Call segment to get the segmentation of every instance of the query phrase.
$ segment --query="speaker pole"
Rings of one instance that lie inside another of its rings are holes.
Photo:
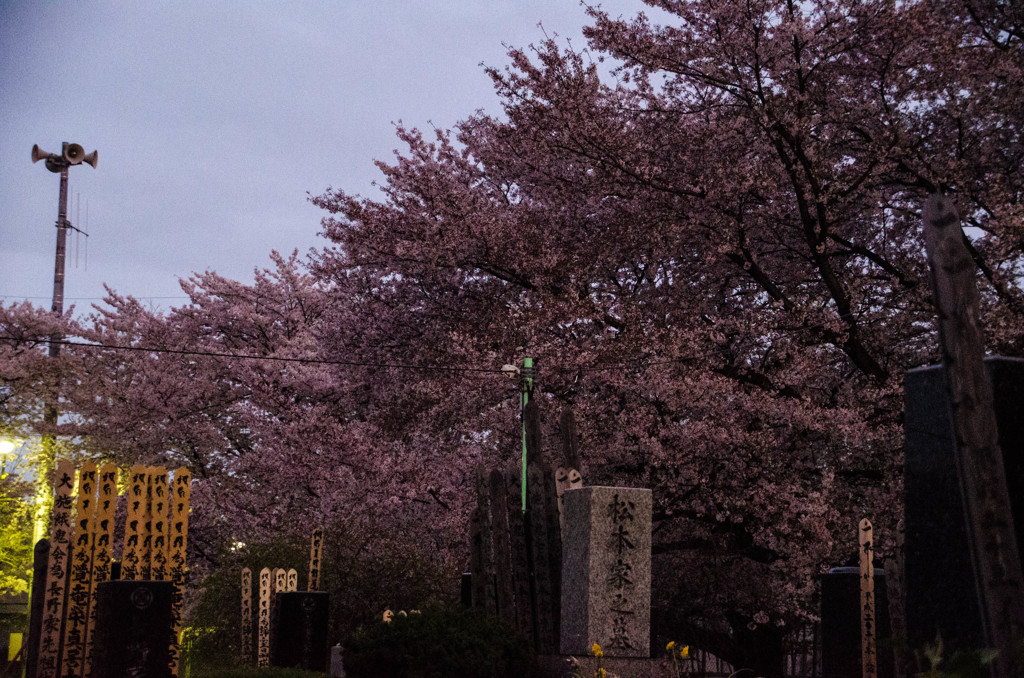
[[[67,219],[68,174],[70,165],[81,163],[84,150],[80,145],[64,142],[60,156],[42,151],[37,145],[32,148],[32,162],[43,159],[48,170],[60,174],[60,185],[57,226],[57,240],[54,273],[54,286],[51,310],[57,318],[63,315],[64,306],[65,265],[67,230],[69,226]],[[41,452],[37,474],[37,497],[47,497],[49,489],[47,483],[53,472],[56,456],[56,432],[58,417],[56,393],[46,394],[44,414],[44,433],[41,443]],[[43,537],[48,526],[50,510],[49,502],[39,502],[36,506],[34,525],[34,542]],[[58,331],[50,337],[49,356],[53,359],[59,357],[62,334]],[[90,165],[96,166],[96,150],[90,157]],[[72,158],[68,158],[69,147],[73,151]]]

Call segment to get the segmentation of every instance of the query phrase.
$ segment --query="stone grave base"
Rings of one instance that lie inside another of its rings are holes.
[[[609,675],[613,674],[622,678],[659,678],[670,675],[670,671],[666,672],[666,659],[626,658],[605,657],[599,660],[594,657],[576,657],[580,668],[580,674],[587,677],[594,676],[598,666],[605,668]],[[537,655],[535,659],[535,678],[571,678],[574,666],[568,661],[570,657],[563,655]]]

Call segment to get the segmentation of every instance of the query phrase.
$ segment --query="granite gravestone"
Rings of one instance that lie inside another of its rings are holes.
[[[939,632],[948,652],[976,650],[985,646],[986,642],[972,564],[966,516],[958,480],[952,429],[941,365],[910,370],[905,377],[905,480],[905,587],[907,639],[910,647],[917,648],[934,641]],[[984,360],[992,382],[999,441],[1019,544],[1024,543],[1024,420],[1019,414],[1024,404],[1024,359],[995,357]]]
[[[861,575],[859,567],[839,567],[830,569],[829,573],[821,576],[821,629],[822,675],[831,678],[862,678],[862,634]],[[884,570],[874,569],[875,613],[875,637],[877,641],[877,677],[882,678],[892,678],[894,667]]]
[[[33,575],[31,597],[30,617],[27,647],[25,651],[25,675],[29,678],[35,678],[37,672],[40,638],[41,638],[44,603],[50,548],[50,540],[45,538],[38,541],[34,548]]]
[[[589,655],[594,642],[599,644],[607,657],[650,657],[651,544],[652,492],[646,489],[595,486],[565,491],[563,498],[565,528],[563,547],[561,630],[561,653],[573,655]]]
[[[276,592],[273,607],[270,664],[279,667],[293,667],[314,671],[327,672],[329,665],[328,625],[329,605],[329,594],[325,592],[296,592]]]
[[[174,584],[170,581],[139,580],[104,581],[97,585],[97,626],[94,637],[92,678],[171,678],[171,647],[169,639],[173,623],[172,603]]]
[[[1001,449],[991,380],[984,364],[983,335],[978,320],[981,313],[975,261],[965,244],[967,239],[960,225],[960,218],[952,198],[936,193],[927,198],[921,214],[937,317],[948,406],[955,443],[953,447],[967,527],[968,543],[986,646],[997,650],[992,666],[992,677],[1007,678],[1024,675],[1024,661],[1019,640],[1024,636],[1024,581],[1011,500]]]

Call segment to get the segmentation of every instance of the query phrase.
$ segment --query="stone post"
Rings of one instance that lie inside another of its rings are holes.
[[[607,657],[650,657],[651,547],[652,493],[646,489],[615,487],[586,487],[566,491],[563,497],[564,515],[561,629],[561,654],[588,655],[594,642],[599,644]]]

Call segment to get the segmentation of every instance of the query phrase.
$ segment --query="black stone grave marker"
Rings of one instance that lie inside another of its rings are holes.
[[[860,607],[860,571],[858,567],[838,567],[821,576],[821,619],[822,675],[831,678],[862,678],[861,612]],[[893,646],[890,627],[884,570],[876,568],[874,574],[877,652],[877,678],[892,678],[894,671]]]
[[[33,577],[30,608],[30,617],[25,660],[25,678],[35,678],[37,674],[39,647],[42,631],[42,622],[46,583],[46,574],[49,562],[50,540],[45,538],[39,540],[34,546]]]
[[[97,609],[92,672],[92,678],[167,678],[171,677],[169,640],[172,633],[172,601],[174,585],[171,581],[137,580],[120,580],[99,583],[97,587]]]
[[[295,592],[276,593],[271,629],[271,665],[281,667],[295,667],[307,670],[324,672],[328,671],[329,651],[328,638],[329,594],[325,592]]]
[[[905,377],[905,586],[907,641],[911,649],[919,649],[927,643],[933,643],[940,632],[947,653],[982,649],[986,644],[968,537],[968,525],[959,484],[945,386],[940,365],[910,370]],[[994,404],[1007,485],[1019,545],[1024,542],[1024,438],[1024,359],[994,357],[984,360],[993,384]]]

